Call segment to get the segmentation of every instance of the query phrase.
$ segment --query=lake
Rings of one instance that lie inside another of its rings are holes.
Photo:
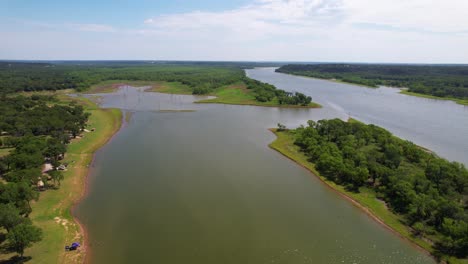
[[[339,117],[346,118],[348,106],[341,106],[333,94],[323,98],[313,93],[314,99],[326,106],[321,109],[284,109],[248,106],[192,104],[199,97],[148,93],[126,86],[113,94],[102,94],[102,107],[117,107],[134,113],[129,122],[107,145],[97,152],[89,178],[89,193],[74,212],[87,229],[92,263],[193,263],[208,264],[231,263],[235,264],[290,263],[435,263],[430,257],[378,224],[360,210],[328,188],[307,171],[268,147],[275,137],[267,128],[274,127],[279,122],[291,127],[303,124],[306,120]],[[268,81],[283,87],[289,82],[308,83],[302,78],[275,74],[271,69],[258,69],[247,72],[250,76],[264,80],[269,75],[274,77]],[[289,89],[316,89],[312,86],[290,83]],[[168,112],[159,110],[197,110],[193,112]],[[375,91],[359,87],[367,94]],[[330,91],[339,95],[345,89]],[[317,80],[308,80],[312,85]]]

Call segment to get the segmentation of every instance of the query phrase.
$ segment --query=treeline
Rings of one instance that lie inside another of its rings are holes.
[[[42,63],[16,63],[0,62],[0,92],[35,91],[50,90],[75,89],[79,91],[84,91],[94,84],[109,80],[153,81],[181,82],[193,88],[195,93],[200,94],[205,93],[220,86],[232,84],[244,77],[244,73],[240,68],[226,67],[190,66],[164,65],[148,65],[142,66],[138,64],[134,65],[105,64],[91,65],[69,65]]]
[[[403,216],[407,225],[411,226],[416,236],[424,236],[434,241],[437,249],[441,252],[463,258],[468,256],[468,171],[462,164],[442,159],[410,142],[398,138],[382,128],[372,125],[367,125],[357,122],[347,122],[337,119],[329,120],[309,121],[307,127],[301,127],[292,131],[295,135],[295,142],[316,166],[320,174],[338,184],[346,186],[349,190],[359,192],[360,188],[368,188],[374,190],[379,198],[384,200],[393,211]]]
[[[188,86],[192,89],[192,93],[199,95],[211,93],[218,88],[236,83],[242,82],[254,92],[256,100],[262,102],[267,102],[278,99],[280,104],[299,105],[307,105],[311,102],[311,98],[299,93],[292,94],[278,89],[272,85],[253,80],[245,76],[244,70],[239,66],[210,66],[197,64],[193,65],[178,64],[174,65],[159,64],[151,65],[134,62],[130,63],[110,63],[102,62],[95,64],[88,64],[82,65],[74,64],[28,63],[16,63],[0,62],[0,93],[23,91],[32,91],[74,89],[78,91],[84,91],[92,85],[109,80],[156,81],[179,82]]]
[[[35,95],[31,97],[18,96],[14,97],[4,96],[0,98],[0,150],[7,149],[11,152],[0,158],[0,225],[6,232],[6,249],[17,252],[22,256],[25,248],[29,247],[34,242],[41,240],[42,231],[33,225],[28,217],[32,210],[30,202],[39,199],[39,191],[44,191],[51,187],[58,188],[64,175],[56,169],[62,165],[60,161],[63,157],[70,139],[78,135],[84,127],[89,115],[85,113],[82,106],[74,105],[59,105],[52,97]],[[42,172],[42,167],[46,162],[51,164],[52,168],[49,172]]]
[[[312,101],[312,97],[303,94],[298,92],[292,93],[281,90],[272,85],[255,80],[246,77],[243,80],[247,87],[247,89],[253,90],[255,95],[255,99],[260,102],[268,102],[277,99],[280,105],[300,105],[305,106],[309,105]]]
[[[371,64],[317,64],[313,65],[286,65],[276,70],[279,72],[325,79],[333,79],[372,87],[376,87],[381,85],[386,86],[407,88],[412,92],[442,97],[450,97],[462,99],[468,99],[468,66],[438,65],[393,65]]]

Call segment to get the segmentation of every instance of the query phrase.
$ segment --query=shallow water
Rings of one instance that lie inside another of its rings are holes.
[[[328,107],[321,109],[283,109],[259,107],[205,104],[191,104],[195,97],[141,92],[132,88],[123,88],[118,93],[103,95],[102,106],[116,107],[135,112],[130,121],[96,156],[89,179],[89,194],[76,209],[76,214],[88,230],[92,263],[256,263],[435,263],[432,259],[372,220],[360,210],[326,187],[307,171],[266,146],[276,137],[266,129],[274,126],[279,122],[295,127],[309,119],[336,117],[336,110]],[[159,110],[183,110],[191,109],[197,112],[159,112]]]

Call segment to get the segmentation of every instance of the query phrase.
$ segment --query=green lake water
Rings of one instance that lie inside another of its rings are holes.
[[[378,224],[360,210],[326,187],[310,173],[267,147],[276,137],[266,129],[280,122],[294,127],[310,119],[334,117],[335,113],[327,109],[281,109],[244,106],[210,105],[191,104],[193,97],[140,92],[132,88],[123,88],[116,94],[104,95],[103,107],[118,107],[134,113],[129,123],[103,148],[97,153],[89,178],[89,194],[78,206],[75,213],[88,230],[92,263],[192,263],[196,264],[329,263],[435,263],[427,255]],[[193,109],[197,112],[162,113],[157,110]]]

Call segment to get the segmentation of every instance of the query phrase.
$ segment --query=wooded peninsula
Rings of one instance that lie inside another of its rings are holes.
[[[374,125],[368,125],[352,120],[345,122],[340,119],[309,121],[308,125],[289,130],[281,124],[276,131],[278,139],[270,146],[299,163],[321,177],[332,186],[371,211],[379,219],[405,237],[411,240],[441,259],[448,260],[452,255],[462,259],[468,257],[468,170],[460,163],[448,161],[410,142],[396,137],[386,130]]]

